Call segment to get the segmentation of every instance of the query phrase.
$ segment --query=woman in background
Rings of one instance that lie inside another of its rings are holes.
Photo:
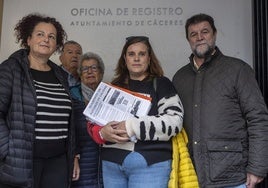
[[[91,52],[87,52],[80,57],[78,68],[78,73],[81,81],[81,85],[77,87],[72,87],[71,90],[72,95],[77,101],[76,121],[77,131],[77,135],[80,151],[80,158],[79,162],[80,166],[80,176],[79,180],[72,183],[73,188],[102,188],[101,164],[99,152],[100,150],[99,145],[94,142],[87,132],[86,121],[83,111],[91,98],[100,82],[102,81],[105,69],[103,61],[99,55]]]

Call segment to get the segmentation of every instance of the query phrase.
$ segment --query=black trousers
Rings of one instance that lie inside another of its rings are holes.
[[[34,188],[67,188],[68,184],[68,166],[66,154],[60,156],[52,158],[46,159],[35,159],[33,163],[34,165],[33,171],[34,175]],[[12,186],[0,183],[0,188],[20,188],[17,186]]]
[[[58,157],[55,157],[47,159],[34,159],[34,170],[33,168],[34,176],[34,188],[67,188],[68,184],[68,167],[67,158],[65,154]]]
[[[18,187],[12,186],[4,184],[3,185],[0,181],[0,188],[20,188]]]

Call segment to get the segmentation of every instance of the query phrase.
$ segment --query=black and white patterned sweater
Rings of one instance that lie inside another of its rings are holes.
[[[156,83],[156,87],[155,87],[152,79],[148,79],[141,81],[133,80],[129,80],[129,88],[130,90],[148,95],[152,98],[152,106],[147,116],[127,119],[125,123],[128,135],[137,137],[137,142],[129,142],[122,144],[104,144],[102,150],[102,159],[120,164],[122,164],[124,159],[130,152],[134,151],[138,152],[145,157],[148,165],[171,159],[172,150],[171,143],[171,137],[177,134],[182,129],[183,117],[183,109],[182,104],[170,80],[165,77],[158,77]]]

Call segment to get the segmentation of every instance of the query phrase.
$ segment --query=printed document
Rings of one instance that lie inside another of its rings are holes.
[[[87,118],[90,121],[102,126],[106,125],[109,121],[121,121],[125,120],[130,117],[139,117],[147,115],[151,107],[151,98],[142,94],[130,91],[107,83],[101,82],[94,93],[86,108],[83,113]]]

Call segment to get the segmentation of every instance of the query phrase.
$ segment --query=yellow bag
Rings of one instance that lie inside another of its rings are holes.
[[[188,138],[186,133],[184,129],[182,129],[182,131],[178,134],[172,138],[172,146],[173,150],[172,169],[170,174],[170,178],[168,186],[168,188],[199,188],[197,176],[191,159],[186,145],[188,142]]]

